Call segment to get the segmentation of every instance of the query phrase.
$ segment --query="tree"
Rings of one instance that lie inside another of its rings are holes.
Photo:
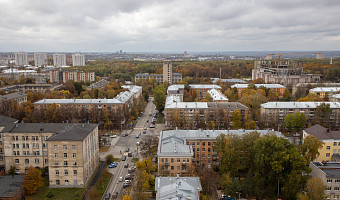
[[[241,123],[242,118],[241,114],[237,109],[233,111],[231,115],[232,124],[232,128],[234,129],[238,129],[242,127],[242,121]]]
[[[330,104],[321,103],[319,106],[317,106],[315,114],[315,119],[316,121],[324,126],[330,127],[329,126],[330,118],[332,113],[332,109],[330,108]]]
[[[132,200],[132,196],[130,195],[124,195],[122,198],[122,200]]]
[[[252,130],[256,129],[256,125],[255,121],[253,121],[247,120],[245,123],[245,129],[250,130]]]
[[[305,187],[306,194],[299,194],[298,199],[301,200],[326,200],[327,198],[326,194],[325,193],[326,186],[321,179],[316,177],[311,177],[313,178],[308,179],[306,185],[306,189]]]
[[[308,102],[312,101],[315,102],[319,102],[323,100],[316,94],[312,93],[309,94],[305,97],[301,98],[296,101],[301,102]]]
[[[305,127],[306,119],[306,115],[305,117],[304,113],[297,112],[296,114],[295,112],[295,120],[294,129],[298,132],[304,128]]]
[[[142,161],[138,161],[136,164],[136,168],[139,170],[144,170],[148,173],[156,172],[157,170],[157,166],[152,162],[151,157],[148,157],[146,160],[144,157]]]
[[[163,85],[159,85],[153,89],[154,98],[153,102],[156,106],[156,108],[159,112],[160,114],[164,109],[165,105],[166,95],[165,96],[166,91]]]
[[[106,163],[107,165],[111,164],[114,160],[114,158],[112,154],[110,154],[105,157]]]
[[[10,166],[10,169],[8,171],[8,175],[12,175],[13,179],[14,177],[14,176],[16,173],[16,167],[14,166]]]
[[[283,100],[286,101],[291,101],[293,97],[292,98],[292,94],[288,91],[290,90],[286,89],[285,90],[283,94]]]
[[[324,143],[313,135],[309,135],[304,138],[303,143],[299,148],[301,154],[305,160],[307,165],[316,158],[320,155],[319,150],[323,145]]]
[[[26,193],[30,195],[35,193],[38,188],[42,186],[43,186],[44,182],[42,177],[41,176],[41,172],[39,169],[32,167],[31,166],[28,170],[28,173],[25,175],[24,180],[24,186]]]

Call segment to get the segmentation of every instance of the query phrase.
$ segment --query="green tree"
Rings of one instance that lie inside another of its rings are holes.
[[[298,132],[304,128],[306,121],[306,115],[305,117],[304,113],[297,112],[296,114],[295,112],[295,120],[294,129]]]
[[[306,189],[305,187],[306,194],[299,193],[298,198],[300,200],[326,200],[327,198],[327,197],[325,193],[326,186],[321,179],[316,177],[311,177],[313,178],[308,179],[306,185]]]
[[[105,157],[106,163],[107,165],[111,164],[114,160],[114,158],[112,154],[110,154]]]
[[[291,101],[293,97],[292,98],[292,94],[288,91],[290,90],[286,89],[285,90],[283,94],[283,100],[286,101]]]
[[[160,113],[164,110],[166,97],[166,91],[163,85],[159,85],[153,89],[154,98],[153,102],[156,106],[156,108],[159,112]]]
[[[242,118],[241,113],[240,114],[239,109],[238,111],[237,109],[233,111],[231,115],[232,124],[232,128],[234,129],[238,129],[242,127],[242,121],[241,123]]]
[[[291,113],[287,115],[286,115],[284,119],[284,124],[286,128],[287,128],[289,132],[291,132],[295,125],[295,120],[294,122],[295,118],[295,115]]]
[[[324,126],[330,127],[329,126],[330,118],[332,113],[332,109],[330,108],[330,104],[321,103],[317,108],[315,114],[316,121]]]
[[[16,167],[14,166],[10,166],[10,169],[8,170],[8,174],[12,176],[13,178],[16,173]]]
[[[320,155],[319,150],[323,145],[324,143],[313,135],[309,135],[304,138],[303,143],[299,148],[301,154],[305,160],[307,165],[316,158]]]

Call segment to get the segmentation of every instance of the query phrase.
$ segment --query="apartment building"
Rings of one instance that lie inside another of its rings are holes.
[[[25,93],[30,91],[33,92],[39,92],[43,94],[48,90],[51,91],[61,88],[64,85],[60,84],[17,84],[15,85],[11,85],[0,87],[0,91],[9,92],[9,91],[13,91]]]
[[[19,92],[16,92],[12,93],[4,95],[0,95],[0,104],[4,102],[5,101],[15,101],[19,104],[21,104],[27,101],[27,94],[25,93]]]
[[[34,60],[35,66],[39,67],[44,66],[48,64],[47,61],[47,53],[34,53]]]
[[[292,94],[294,97],[298,97],[307,95],[309,91],[312,87],[340,87],[340,83],[297,83],[292,86]]]
[[[53,62],[54,66],[58,67],[65,66],[67,65],[66,60],[66,54],[53,54]]]
[[[231,119],[231,114],[234,110],[238,110],[241,114],[243,120],[245,116],[248,111],[248,107],[238,102],[182,102],[179,96],[170,96],[167,97],[164,111],[165,113],[165,124],[166,128],[173,129],[177,127],[187,128],[200,127],[199,125],[206,124],[210,123],[210,121],[214,122],[215,127],[225,127],[230,125]]]
[[[278,84],[254,84],[257,89],[263,87],[267,88],[271,90],[271,92],[277,92],[279,97],[279,98],[283,98],[283,95],[286,88],[285,86]],[[248,88],[249,86],[249,84],[234,84],[236,85],[232,85],[231,88],[236,88],[238,92],[238,95],[240,98],[243,90]]]
[[[232,84],[243,84],[247,83],[246,81],[239,79],[233,79],[235,78],[229,79],[223,79],[215,78],[211,78],[213,84],[216,84],[219,80],[221,83]]]
[[[213,89],[219,91],[220,93],[222,89],[221,87],[217,85],[207,84],[190,84],[189,87],[191,92],[194,91],[197,95],[198,99],[201,100],[203,99],[208,91]],[[185,85],[172,85],[168,87],[167,92],[169,94],[184,94]]]
[[[28,65],[28,53],[24,52],[16,52],[15,55],[15,63],[17,66],[21,66]]]
[[[271,130],[242,130],[244,129],[236,130],[177,130],[161,131],[157,153],[158,159],[158,169],[159,174],[173,176],[178,175],[185,176],[192,173],[193,166],[200,169],[209,168],[219,164],[218,160],[219,158],[217,153],[214,148],[216,141],[216,139],[221,133],[226,135],[231,134],[241,136],[246,133],[257,132],[261,134],[259,135],[273,134],[279,137],[284,137],[281,133]]]
[[[334,94],[336,95],[332,95],[330,101],[333,102],[340,102],[340,94]]]
[[[312,170],[310,174],[312,177],[316,177],[321,179],[322,181],[326,186],[325,194],[326,194],[327,199],[339,199],[340,195],[340,163],[338,162],[324,162],[326,163],[318,162],[311,162],[309,166]]]
[[[324,142],[324,144],[319,150],[319,155],[314,161],[322,162],[326,161],[327,162],[335,160],[334,157],[340,155],[340,131],[333,131],[321,126],[317,124],[309,128],[303,130],[303,139],[305,139],[308,135],[312,135],[314,136],[323,142]]]
[[[98,125],[94,124],[71,124],[70,127],[60,131],[47,139],[48,147],[48,158],[49,162],[48,166],[49,170],[49,177],[50,187],[85,187],[91,176],[95,170],[99,162],[99,152],[98,129]]]
[[[73,66],[85,66],[85,55],[83,54],[72,54],[72,60]]]
[[[29,167],[49,168],[50,186],[61,187],[67,186],[80,187],[84,187],[99,161],[98,124],[78,124],[56,123],[23,123],[7,122],[1,124],[1,141],[3,154],[1,155],[3,159],[1,163],[6,172],[13,165],[16,169],[16,173],[22,174],[26,173]],[[62,171],[57,178],[56,170]],[[70,175],[66,172],[70,169]],[[58,155],[60,152],[60,158]],[[59,180],[59,186],[57,180]]]
[[[86,72],[74,70],[71,71],[67,70],[51,70],[50,73],[50,82],[55,83],[66,83],[66,81],[71,80],[77,82],[83,82],[87,81],[94,82],[95,80],[95,72]]]
[[[182,199],[199,200],[200,198],[200,192],[202,188],[199,177],[180,177],[176,176],[178,177],[156,177],[155,182],[155,191],[157,192],[156,196],[156,200],[173,199]]]
[[[319,97],[323,99],[325,98],[329,99],[334,95],[335,95],[340,92],[340,87],[317,87],[312,89],[311,90],[310,88],[309,93],[318,95]]]
[[[172,70],[172,63],[168,62],[164,62],[163,65],[163,74],[155,74],[143,73],[139,73],[135,75],[135,83],[136,83],[140,80],[144,80],[154,78],[159,84],[163,84],[165,80],[166,81],[170,84],[169,85],[177,83],[181,81],[182,81],[182,75],[179,73],[173,73]]]
[[[332,112],[330,118],[330,123],[336,126],[340,125],[340,102],[268,102],[261,105],[261,121],[267,124],[274,123],[278,124],[283,122],[285,116],[291,113],[295,113],[299,112],[304,114],[306,117],[306,122],[310,122],[313,120],[316,113],[317,107],[324,103],[330,105]]]
[[[215,102],[227,102],[229,101],[227,97],[220,91],[215,89],[210,89],[212,90],[208,90],[209,95],[212,97],[214,103]]]

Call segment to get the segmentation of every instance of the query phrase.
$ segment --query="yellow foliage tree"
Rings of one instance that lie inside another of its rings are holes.
[[[144,157],[142,161],[138,161],[136,164],[137,169],[140,170],[147,170],[145,171],[149,173],[157,171],[157,166],[152,162],[151,157],[148,157],[146,160]]]
[[[25,175],[24,180],[24,186],[25,190],[28,195],[34,194],[39,187],[43,186],[44,182],[42,177],[41,176],[41,172],[39,169],[32,167],[31,166],[28,170],[28,173]]]
[[[132,200],[132,196],[130,195],[124,195],[122,198],[122,200]]]

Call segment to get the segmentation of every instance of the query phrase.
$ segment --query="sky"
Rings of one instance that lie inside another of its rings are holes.
[[[340,50],[340,0],[335,0],[0,0],[0,52],[22,51],[33,52],[115,52],[121,50],[128,52],[211,52],[234,51],[325,51]]]

